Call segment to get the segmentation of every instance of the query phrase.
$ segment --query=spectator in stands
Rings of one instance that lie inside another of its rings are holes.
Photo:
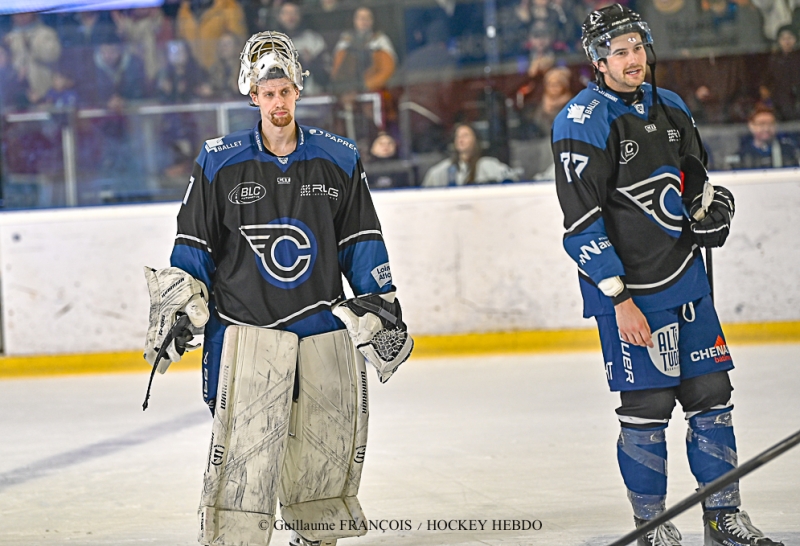
[[[78,81],[78,94],[81,103],[90,106],[96,106],[105,107],[115,111],[121,111],[126,101],[144,98],[146,90],[144,64],[138,57],[132,55],[125,50],[120,38],[116,33],[110,33],[103,39],[101,44],[97,45],[87,72],[81,75]]]
[[[752,81],[748,76],[743,56],[718,56],[711,56],[677,62],[673,68],[674,78],[678,83],[676,87],[698,123],[715,123],[742,122],[747,119],[747,114],[755,100],[757,90],[752,88]]]
[[[790,120],[800,119],[800,51],[796,49],[797,43],[797,33],[789,24],[779,30],[777,36],[778,50],[770,56],[760,93],[762,100],[769,100],[775,109],[780,119],[785,121]]]
[[[792,24],[792,11],[793,7],[800,7],[800,4],[793,0],[751,0],[761,13],[763,21],[763,32],[765,37],[770,40],[777,40],[779,32],[784,26]]]
[[[247,23],[248,35],[250,35],[273,28],[275,20],[274,12],[280,5],[282,0],[241,0],[241,5],[243,9]]]
[[[27,105],[26,82],[19,75],[12,65],[12,57],[8,48],[4,43],[0,42],[0,109],[23,107]]]
[[[126,43],[129,51],[140,58],[143,62],[147,79],[150,83],[154,80],[158,72],[164,63],[164,52],[166,43],[175,37],[172,26],[160,8],[153,7],[111,12],[118,33]]]
[[[383,89],[395,70],[397,57],[391,41],[383,32],[374,29],[374,17],[371,8],[361,6],[356,10],[353,19],[354,30],[343,32],[335,48],[331,78],[335,89],[340,92],[357,91],[377,91]]]
[[[77,107],[78,101],[78,95],[75,86],[74,76],[69,71],[68,67],[59,67],[54,70],[53,77],[53,86],[44,97],[42,102],[56,108],[69,109]]]
[[[109,12],[105,11],[83,11],[65,14],[64,18],[59,23],[58,27],[63,48],[70,51],[70,55],[81,55],[88,54],[96,46],[104,41],[111,31],[115,31],[114,23]]]
[[[216,54],[217,52],[216,60],[209,70],[210,81],[215,96],[224,99],[240,98],[240,93],[238,87],[238,75],[240,68],[240,52],[242,48],[238,37],[231,33],[226,33],[218,40]]]
[[[27,89],[27,98],[32,104],[40,101],[52,86],[53,67],[60,57],[61,51],[61,45],[57,34],[54,29],[43,24],[36,13],[17,13],[12,15],[12,27],[9,33],[5,36],[4,41],[11,54],[12,63],[18,79],[24,82]]]
[[[474,129],[469,124],[458,124],[455,129],[453,156],[440,162],[431,167],[425,175],[422,186],[427,187],[457,186],[471,184],[492,183],[514,181],[518,180],[518,175],[508,166],[493,157],[486,157],[481,155],[481,145]]]
[[[177,37],[188,41],[191,45],[192,52],[196,61],[206,70],[213,64],[216,57],[215,53],[217,40],[227,32],[231,32],[241,39],[242,43],[246,40],[247,29],[244,19],[244,12],[237,0],[183,0],[179,9],[176,22]]]
[[[531,25],[527,45],[530,52],[530,60],[528,68],[528,76],[532,78],[536,78],[544,75],[553,65],[555,61],[555,55],[553,47],[553,35],[548,25],[540,20]]]
[[[206,72],[195,60],[191,54],[188,43],[183,40],[173,40],[167,43],[167,63],[159,72],[156,79],[156,90],[161,101],[180,104],[198,98],[209,97],[214,93]]]
[[[365,171],[368,176],[370,188],[379,189],[398,187],[406,187],[410,185],[413,174],[411,165],[399,159],[398,154],[397,144],[394,138],[386,132],[380,132],[370,147],[365,163]]]
[[[750,115],[748,122],[749,135],[743,140],[738,153],[738,161],[731,166],[740,169],[756,169],[790,167],[800,166],[800,147],[796,140],[786,135],[777,134],[777,124],[775,111],[769,107],[757,106]]]
[[[352,23],[352,14],[350,10],[342,7],[338,0],[321,0],[314,10],[306,9],[304,19],[308,27],[321,34],[326,44],[326,51],[333,51],[338,42],[343,30],[349,27]]]
[[[565,67],[555,67],[547,71],[542,80],[540,98],[530,106],[522,109],[521,114],[524,138],[549,138],[555,117],[566,104],[574,96],[571,83],[571,71]],[[536,94],[535,88],[532,93]]]
[[[691,48],[705,47],[746,49],[750,51],[760,50],[766,43],[762,32],[760,12],[747,0],[701,0],[701,8],[696,27],[687,45]]]
[[[692,41],[692,36],[696,30],[699,14],[699,3],[692,0],[654,0],[650,1],[637,3],[637,8],[644,20],[648,21],[654,41],[658,46],[658,54],[665,57],[677,53],[688,55],[688,46]]]
[[[550,31],[553,42],[553,48],[562,51],[567,50],[568,20],[564,11],[553,6],[551,0],[521,0],[515,11],[520,21],[532,27],[539,24]]]
[[[322,93],[327,85],[329,77],[328,72],[330,64],[330,56],[326,50],[326,43],[319,33],[304,27],[300,5],[292,1],[286,1],[278,8],[277,19],[277,29],[287,35],[291,39],[298,51],[301,65],[311,74],[305,78],[303,90],[304,95],[308,96]]]

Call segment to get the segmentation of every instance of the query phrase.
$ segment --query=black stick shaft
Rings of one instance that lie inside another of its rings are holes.
[[[714,298],[714,286],[713,271],[712,248],[705,248],[705,262],[707,274],[708,279],[711,291],[710,294],[713,302]]]
[[[790,436],[759,454],[740,466],[733,469],[664,512],[641,527],[631,532],[608,546],[624,546],[631,543],[660,525],[680,514],[712,494],[721,490],[726,486],[734,482],[787,451],[800,443],[800,431]]]

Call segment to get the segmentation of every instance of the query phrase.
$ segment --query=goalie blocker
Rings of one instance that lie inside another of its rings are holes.
[[[361,352],[369,363],[374,366],[382,383],[386,383],[399,366],[408,359],[413,349],[413,341],[402,318],[402,313],[400,304],[396,297],[394,286],[390,292],[383,294],[369,294],[346,300],[335,305],[332,311],[345,325],[355,345]]]

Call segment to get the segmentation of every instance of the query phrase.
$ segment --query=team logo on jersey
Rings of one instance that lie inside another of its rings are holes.
[[[594,98],[587,106],[576,104],[571,104],[568,106],[567,119],[572,119],[575,123],[582,124],[588,119],[590,118],[593,111],[601,102]]]
[[[283,165],[286,165],[288,162],[288,158],[286,157],[277,157],[278,161]]]
[[[657,128],[655,124],[647,124],[649,125],[645,125],[644,127],[648,133],[656,132]]]
[[[638,154],[639,149],[639,145],[635,141],[629,140],[625,140],[620,142],[620,157],[619,164],[626,164]]]
[[[204,146],[207,153],[217,152],[230,149],[235,148],[242,146],[242,142],[241,140],[226,144],[221,136],[220,138],[210,139],[206,141]]]
[[[240,233],[244,236],[256,255],[256,265],[263,278],[274,286],[284,289],[292,289],[306,281],[311,275],[318,251],[317,242],[310,228],[302,222],[293,218],[283,217],[266,224],[239,226]]]
[[[680,192],[680,180],[679,176],[670,172],[665,172],[626,187],[619,187],[618,190],[646,213],[648,217],[669,234],[676,238],[680,236],[683,224],[682,207]]]
[[[728,347],[724,339],[719,334],[714,346],[699,351],[695,351],[690,354],[691,361],[697,362],[704,359],[713,358],[716,363],[731,361],[732,359],[730,355]]]
[[[672,377],[680,377],[680,367],[678,343],[679,339],[679,331],[677,322],[667,325],[653,332],[652,335],[653,347],[648,347],[649,356],[656,369],[663,374]]]
[[[253,203],[260,200],[266,196],[266,189],[261,185],[255,182],[244,182],[239,184],[227,195],[230,202],[236,205],[243,205]]]
[[[324,134],[324,132],[318,129],[314,128],[310,129],[309,128],[309,133],[313,135],[320,135]]]
[[[645,111],[645,109],[644,105],[639,103],[640,104],[635,104],[634,107],[637,112],[642,115],[644,115]]]

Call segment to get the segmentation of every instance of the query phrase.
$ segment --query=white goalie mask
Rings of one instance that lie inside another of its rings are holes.
[[[240,71],[238,81],[239,90],[244,95],[249,95],[259,81],[266,78],[271,69],[278,68],[285,74],[287,79],[293,82],[299,90],[303,90],[303,77],[308,75],[308,72],[304,72],[298,58],[298,52],[288,36],[282,33],[273,31],[265,31],[253,35],[246,43],[240,56]]]

